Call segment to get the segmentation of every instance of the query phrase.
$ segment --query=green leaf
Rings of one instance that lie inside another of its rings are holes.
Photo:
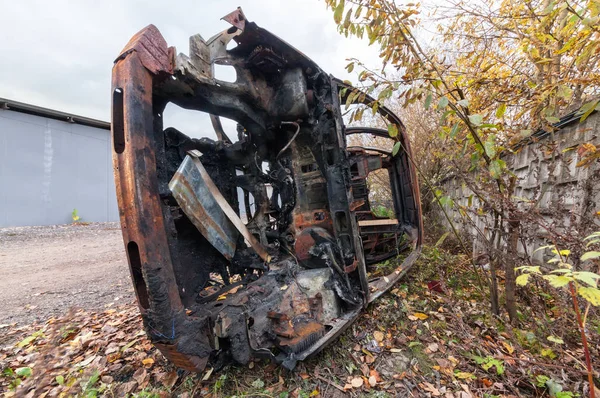
[[[551,348],[546,348],[541,350],[541,355],[545,357],[547,357],[551,359],[555,359],[557,356]]]
[[[505,113],[507,108],[506,103],[501,103],[497,110],[496,111],[495,116],[498,118],[502,118]]]
[[[17,368],[15,371],[16,375],[26,378],[26,377],[30,377],[32,373],[32,369],[29,367],[20,367],[22,368]]]
[[[469,106],[469,101],[466,99],[464,99],[459,101],[458,100],[457,105],[459,105],[466,108],[467,107]]]
[[[597,100],[586,103],[579,109],[582,114],[580,121],[581,122],[585,121],[589,115],[593,112],[600,101],[600,100]]]
[[[379,107],[379,102],[377,101],[375,101],[372,106],[372,115],[376,115]]]
[[[499,179],[502,173],[502,165],[503,161],[499,159],[498,159],[490,161],[489,169],[491,176],[495,179]]]
[[[454,139],[456,136],[458,132],[459,127],[459,123],[455,123],[457,124],[454,124],[450,132],[450,137]]]
[[[600,275],[596,274],[592,272],[582,271],[578,271],[580,272],[573,272],[573,277],[578,280],[583,282],[593,287],[596,287],[597,283],[597,282],[600,278]]]
[[[569,269],[557,269],[549,272],[552,274],[570,274],[573,272]],[[553,260],[549,260],[548,263],[554,262],[558,262],[560,260],[558,259],[551,259]],[[557,261],[554,261],[555,260]]]
[[[577,291],[578,294],[585,299],[591,304],[595,306],[600,306],[600,290],[596,288],[592,287],[579,287]]]
[[[556,336],[552,336],[552,335],[547,337],[547,340],[558,344],[564,344],[564,340]]]
[[[551,275],[545,275],[543,278],[549,282],[552,287],[559,288],[564,286],[571,282],[573,278],[567,276]]]
[[[448,98],[444,96],[445,97],[441,97],[438,103],[438,109],[441,110],[442,110],[447,107],[448,103]]]
[[[588,236],[584,238],[584,242],[586,240],[594,239],[595,238],[599,238],[600,236],[600,231],[596,232],[595,232]]]
[[[43,335],[44,334],[40,331],[38,331],[27,337],[18,343],[17,346],[18,348],[22,348],[29,345],[39,337]]]
[[[533,253],[536,253],[537,251],[544,250],[550,248],[555,248],[555,246],[553,245],[544,245],[546,246],[542,246],[536,249],[535,249]]]
[[[334,11],[334,20],[336,24],[340,24],[342,19],[344,8],[345,2],[344,0],[340,0],[340,2],[337,6]]]
[[[435,245],[435,247],[437,247],[441,246],[447,237],[450,233],[451,232],[445,232],[438,240]]]
[[[401,143],[399,141],[395,143],[392,150],[392,156],[395,156],[399,151],[401,147]]]
[[[519,286],[523,286],[527,285],[530,274],[525,273],[520,275],[516,278],[516,284]]]
[[[444,196],[439,199],[439,203],[443,206],[448,206],[452,207],[454,203],[454,201],[448,196]]]
[[[61,375],[59,375],[55,377],[57,384],[62,385],[64,385],[64,377]]]
[[[480,128],[497,129],[499,128],[499,126],[495,124],[488,123],[484,123],[479,126]]]
[[[503,362],[500,360],[494,358],[488,357],[487,357],[485,363],[481,365],[483,369],[487,371],[488,370],[493,366],[496,368],[496,372],[498,375],[502,375],[504,373],[504,369]]]
[[[428,110],[431,105],[432,99],[432,95],[430,92],[426,97],[424,105],[425,109]]]
[[[352,7],[347,11],[346,16],[344,20],[343,26],[346,30],[347,29],[350,27],[351,21]]]
[[[495,157],[496,153],[495,140],[496,136],[494,134],[490,134],[484,144],[485,151],[487,155],[491,158]]]
[[[353,71],[354,67],[354,62],[349,63],[346,67],[346,68],[349,74],[350,73]]]
[[[528,138],[526,137],[532,136],[531,135],[533,131],[529,129],[525,129],[520,131],[520,136],[523,138]]]
[[[543,11],[543,14],[547,14],[551,13],[555,5],[555,2],[553,1],[551,1],[546,7]]]
[[[560,121],[560,119],[556,117],[552,116],[546,116],[545,118],[549,123],[554,124],[559,123]]]
[[[388,125],[388,133],[390,137],[396,137],[398,134],[398,129],[396,125],[392,123]]]
[[[565,99],[569,99],[572,96],[573,90],[569,87],[565,85],[559,85],[557,91],[557,95]]]
[[[262,389],[265,385],[265,383],[260,379],[256,379],[253,383],[252,381],[252,386],[257,389]]]
[[[555,398],[573,398],[574,396],[572,392],[568,391],[560,391],[555,394]]]
[[[482,124],[483,120],[483,116],[478,114],[468,115],[469,120],[473,125],[478,126]]]
[[[537,376],[536,377],[536,385],[539,387],[545,387],[547,381],[551,379],[547,376],[543,375],[539,375]]]
[[[598,251],[591,251],[583,254],[580,259],[582,261],[586,261],[588,260],[600,258],[600,252]]]

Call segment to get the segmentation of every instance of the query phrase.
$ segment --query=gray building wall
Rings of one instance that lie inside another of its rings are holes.
[[[110,130],[88,126],[0,108],[0,227],[63,224],[72,222],[72,211],[76,208],[82,221],[97,222],[118,221],[118,212],[112,168]]]

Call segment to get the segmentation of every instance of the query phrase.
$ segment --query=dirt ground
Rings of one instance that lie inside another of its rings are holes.
[[[134,297],[119,223],[93,223],[88,225],[81,224],[35,227],[17,227],[0,229],[0,325],[16,323],[20,325],[38,321],[44,321],[51,316],[65,313],[72,307],[91,309],[99,309],[133,301]]]

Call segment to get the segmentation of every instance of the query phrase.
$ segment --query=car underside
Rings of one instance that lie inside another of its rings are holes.
[[[290,369],[331,342],[358,317],[362,310],[403,276],[419,255],[423,231],[418,185],[405,128],[399,118],[382,105],[376,111],[400,133],[391,139],[386,129],[345,126],[340,105],[357,90],[325,73],[310,59],[274,35],[246,19],[240,8],[223,18],[233,26],[206,41],[199,35],[190,37],[189,55],[179,54],[169,47],[156,27],[150,25],[134,36],[114,63],[112,85],[113,162],[122,230],[135,291],[147,334],[158,349],[177,366],[199,373],[208,365],[218,368],[232,362],[244,364],[255,358],[267,357]],[[169,103],[209,114],[217,139],[192,138],[175,128],[163,126],[165,108]],[[384,169],[391,194],[390,215],[376,215],[369,195],[368,176]],[[389,139],[398,151],[348,145],[349,137],[362,134]],[[234,83],[214,78],[215,65],[231,65],[238,76]],[[375,264],[391,260],[394,267],[384,274],[375,272]],[[225,131],[221,117],[237,121],[235,133]],[[366,94],[353,96],[366,105],[375,101]]]

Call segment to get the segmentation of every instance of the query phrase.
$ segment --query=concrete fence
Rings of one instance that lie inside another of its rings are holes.
[[[540,251],[533,253],[538,247],[549,244],[546,226],[559,233],[578,238],[583,238],[593,231],[600,230],[600,166],[598,161],[594,161],[589,167],[577,167],[577,163],[581,160],[581,154],[577,151],[581,143],[592,143],[600,148],[600,112],[596,112],[580,123],[579,118],[572,114],[561,119],[558,130],[553,133],[538,132],[516,150],[514,154],[507,154],[502,158],[516,177],[515,198],[523,209],[531,209],[537,213],[543,225],[527,226],[519,246],[519,252],[524,255],[532,256],[534,262],[543,262],[546,253]],[[481,233],[490,236],[493,228],[489,214],[473,195],[472,191],[459,178],[449,178],[442,183],[443,194],[451,196],[457,205],[467,206],[471,202],[471,208],[480,206],[482,210],[481,215],[470,215],[475,221],[475,226],[462,217],[456,206],[446,208],[461,231],[473,239],[473,248],[475,253],[481,251]],[[549,150],[555,145],[559,146],[555,152]]]

